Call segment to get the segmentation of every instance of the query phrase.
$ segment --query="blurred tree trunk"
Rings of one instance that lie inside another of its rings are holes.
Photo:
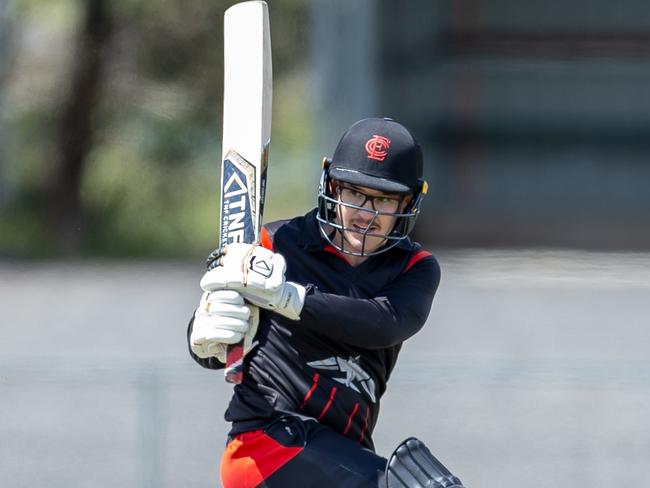
[[[88,230],[85,224],[85,217],[80,198],[80,187],[85,163],[91,148],[93,132],[92,121],[99,100],[105,68],[109,54],[108,47],[111,35],[111,22],[107,0],[80,0],[80,4],[83,9],[82,22],[74,48],[75,53],[71,70],[67,96],[64,100],[59,125],[55,172],[50,181],[50,186],[46,192],[45,213],[48,223],[54,251],[59,254],[70,255],[78,254],[81,250]]]
[[[12,190],[10,186],[8,177],[11,171],[6,155],[6,138],[3,113],[2,110],[3,104],[4,86],[9,73],[12,62],[13,48],[13,16],[12,7],[9,0],[0,0],[0,209],[11,200]]]

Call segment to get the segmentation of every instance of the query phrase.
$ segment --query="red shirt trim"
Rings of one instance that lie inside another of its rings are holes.
[[[306,405],[309,399],[317,387],[320,378],[319,373],[315,373],[313,377],[313,383],[311,387],[306,394],[303,400],[303,402],[300,408],[301,411]]]
[[[260,242],[261,246],[269,250],[273,251],[273,243],[272,239],[267,230],[264,226],[262,229],[260,235]]]
[[[363,440],[368,427],[368,419],[370,411],[369,407],[367,407],[364,419],[364,425],[361,431],[359,439],[359,442],[362,442]]]
[[[330,245],[326,245],[323,249],[324,251],[334,255],[338,257],[344,261],[348,264],[350,264],[350,263],[345,255],[335,248],[334,246]]]
[[[330,396],[328,401],[319,416],[318,419],[320,421],[329,409],[333,401],[337,391],[336,387],[332,387],[330,392]]]
[[[357,402],[348,418],[345,430],[344,430],[343,434],[346,435],[351,425],[353,419],[355,415],[359,408],[359,403]]]
[[[411,256],[407,264],[403,270],[402,273],[406,273],[411,267],[421,260],[432,255],[430,252],[423,250],[419,250],[418,252]]]

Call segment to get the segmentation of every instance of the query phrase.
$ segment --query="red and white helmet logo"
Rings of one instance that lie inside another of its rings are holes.
[[[369,157],[367,158],[382,162],[386,158],[391,141],[387,138],[379,135],[373,135],[373,137],[367,141],[365,145],[365,149]]]

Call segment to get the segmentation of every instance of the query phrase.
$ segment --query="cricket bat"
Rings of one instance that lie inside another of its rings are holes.
[[[253,243],[258,241],[262,223],[267,172],[271,125],[272,83],[272,71],[270,29],[267,4],[263,1],[247,1],[233,5],[224,14],[224,83],[220,215],[220,248],[235,242]],[[226,381],[239,384],[243,378],[243,343],[228,346],[225,370]]]

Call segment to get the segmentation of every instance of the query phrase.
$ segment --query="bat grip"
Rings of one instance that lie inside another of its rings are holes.
[[[244,345],[243,340],[236,344],[231,344],[227,346],[226,354],[225,377],[226,382],[234,384],[240,384],[243,379],[243,357]]]

